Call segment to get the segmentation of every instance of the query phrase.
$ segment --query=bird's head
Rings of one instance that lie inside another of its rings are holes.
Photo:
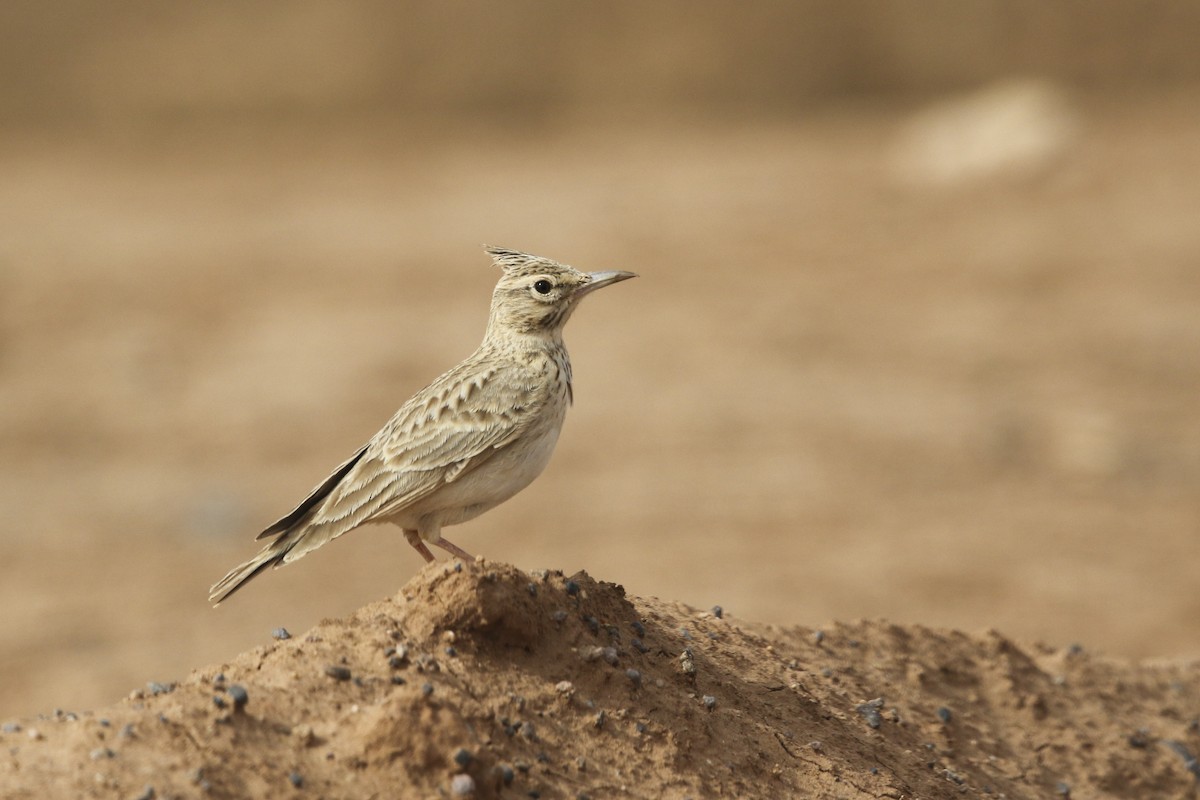
[[[559,336],[567,320],[581,299],[597,289],[636,276],[632,272],[612,271],[586,273],[547,258],[491,246],[486,250],[503,273],[494,291],[488,332],[494,335],[503,331],[529,335]]]

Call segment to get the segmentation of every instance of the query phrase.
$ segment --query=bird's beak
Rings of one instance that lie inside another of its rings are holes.
[[[628,279],[638,277],[635,273],[624,271],[604,271],[588,273],[590,281],[576,291],[575,295],[577,299],[598,289]]]

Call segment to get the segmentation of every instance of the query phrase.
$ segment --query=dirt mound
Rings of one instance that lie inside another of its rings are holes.
[[[231,663],[200,669],[176,686],[152,685],[109,709],[8,723],[3,726],[0,783],[5,797],[357,797],[460,796],[493,797],[955,797],[959,795],[1129,797],[1194,796],[1200,748],[1200,670],[1194,665],[1131,665],[1102,660],[1082,651],[1023,648],[995,633],[977,635],[867,622],[816,630],[762,626],[654,599],[627,598],[622,587],[580,575],[527,574],[505,564],[431,564],[394,597],[243,654]]]

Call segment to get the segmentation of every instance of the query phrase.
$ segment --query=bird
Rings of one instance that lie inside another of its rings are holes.
[[[638,276],[623,270],[584,272],[551,259],[499,247],[485,248],[501,273],[492,296],[489,318],[482,342],[475,352],[411,397],[371,439],[340,465],[295,508],[258,534],[257,540],[269,539],[256,556],[229,571],[210,591],[209,600],[216,606],[267,568],[285,566],[365,523],[386,522],[400,526],[407,541],[428,563],[435,560],[429,544],[467,562],[475,558],[442,536],[442,528],[470,520],[506,501],[528,486],[548,464],[573,397],[571,363],[563,341],[563,328],[582,299],[596,290]]]

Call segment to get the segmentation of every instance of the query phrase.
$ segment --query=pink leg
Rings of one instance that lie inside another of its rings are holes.
[[[457,545],[442,537],[435,545],[443,549],[467,563],[473,562],[477,559]]]
[[[404,534],[410,545],[424,558],[426,562],[433,562],[435,559],[432,553],[420,538],[417,530],[405,529]]]

